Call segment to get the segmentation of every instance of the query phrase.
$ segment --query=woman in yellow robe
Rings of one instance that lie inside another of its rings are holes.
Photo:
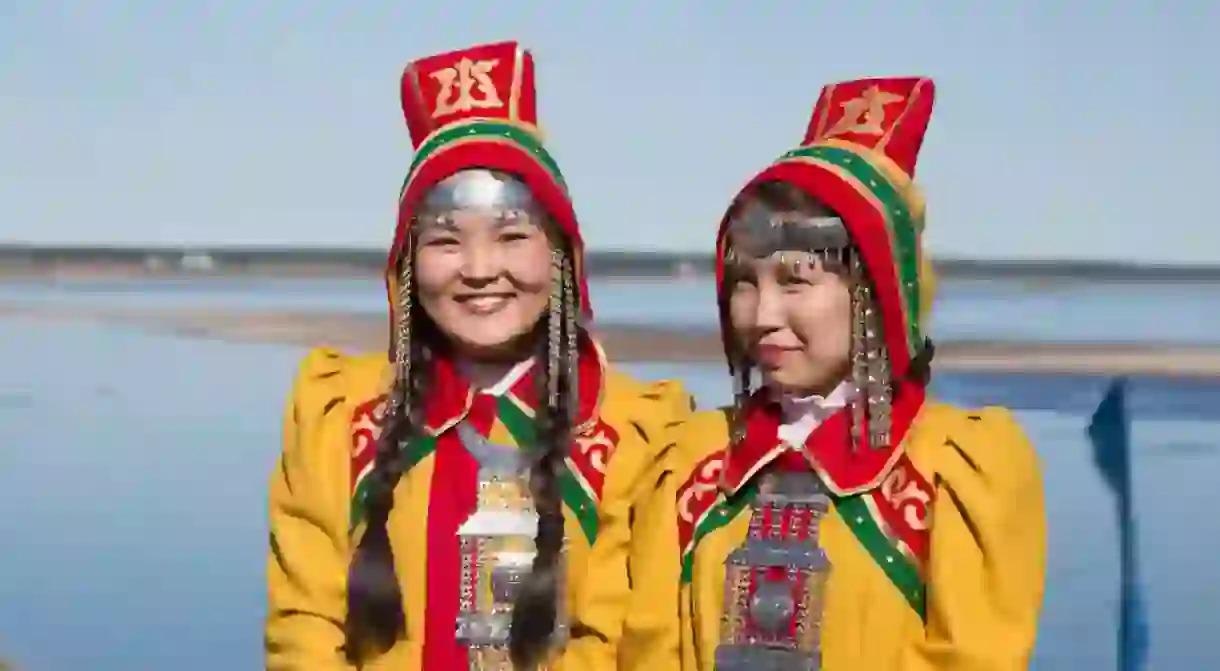
[[[656,476],[653,500],[641,514],[649,532],[637,534],[634,553],[653,570],[641,574],[628,628],[650,645],[632,654],[651,671],[826,670],[835,671],[1011,671],[1027,668],[1035,638],[1044,580],[1045,526],[1039,460],[1010,413],[1004,408],[960,409],[927,398],[933,347],[925,334],[933,280],[921,247],[925,208],[911,178],[933,106],[933,82],[914,78],[847,81],[823,89],[803,143],[754,177],[732,203],[717,238],[719,302],[726,354],[737,387],[734,408],[699,413],[673,430],[667,463]],[[677,619],[656,606],[671,599],[680,605]]]
[[[436,671],[527,669],[609,670],[616,668],[630,588],[628,553],[632,503],[658,460],[664,424],[690,411],[690,399],[676,383],[641,383],[611,369],[582,324],[589,313],[580,233],[562,176],[537,133],[533,57],[514,43],[499,43],[425,58],[408,65],[402,81],[403,107],[416,154],[401,195],[398,225],[387,268],[392,327],[390,351],[351,357],[329,349],[314,350],[304,360],[285,415],[284,448],[270,488],[269,610],[265,631],[266,668],[275,671],[373,670]]]

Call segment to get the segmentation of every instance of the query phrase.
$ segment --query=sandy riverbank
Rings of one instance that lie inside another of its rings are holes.
[[[306,346],[325,344],[352,351],[384,348],[388,332],[384,319],[362,314],[196,310],[88,310],[0,305],[0,315],[59,321],[91,321],[129,326],[184,336],[254,342],[270,342]],[[942,342],[937,344],[937,370],[968,372],[1159,375],[1220,378],[1220,346],[1204,347],[1072,343],[1060,344],[991,342]],[[718,363],[724,359],[717,334],[710,331],[677,331],[646,327],[606,326],[595,330],[612,358],[619,361],[646,362]]]

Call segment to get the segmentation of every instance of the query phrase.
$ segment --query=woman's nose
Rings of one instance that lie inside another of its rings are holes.
[[[462,278],[466,281],[472,283],[486,283],[494,280],[500,275],[500,268],[499,255],[493,250],[484,248],[480,246],[473,246],[464,251],[461,272]]]

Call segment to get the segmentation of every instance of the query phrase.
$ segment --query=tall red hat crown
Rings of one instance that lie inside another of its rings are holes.
[[[931,79],[919,77],[862,79],[826,85],[822,90],[814,109],[802,145],[808,145],[833,140],[845,141],[864,147],[887,157],[909,177],[913,177],[918,157],[934,106],[935,86]]]
[[[427,137],[438,130],[460,122],[478,119],[493,119],[537,127],[537,117],[533,58],[530,52],[521,48],[517,42],[510,41],[473,47],[421,58],[410,63],[404,71],[401,82],[402,107],[414,146],[417,150]]]

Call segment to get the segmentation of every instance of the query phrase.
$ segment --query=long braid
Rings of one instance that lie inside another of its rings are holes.
[[[356,663],[371,649],[382,652],[392,647],[405,633],[405,618],[402,607],[402,596],[387,528],[388,518],[394,502],[394,491],[403,473],[403,451],[423,424],[419,400],[427,384],[427,351],[420,333],[412,334],[415,319],[411,309],[412,281],[410,256],[404,261],[400,279],[399,316],[395,337],[396,380],[385,422],[385,429],[377,445],[374,465],[367,478],[368,488],[365,500],[366,528],[349,566],[348,585],[348,613],[345,623],[345,654],[350,662]]]
[[[510,655],[516,668],[524,670],[533,669],[545,661],[557,626],[561,576],[561,561],[565,542],[564,520],[559,482],[567,453],[570,448],[573,419],[574,358],[579,355],[572,345],[576,340],[573,334],[565,337],[565,323],[575,324],[570,312],[576,309],[575,292],[563,290],[565,285],[575,285],[568,256],[557,249],[553,255],[553,289],[546,324],[547,338],[540,346],[539,359],[544,359],[546,364],[539,376],[538,395],[546,403],[539,403],[535,419],[538,444],[531,447],[530,488],[538,518],[538,527],[535,542],[536,553],[530,575],[523,580],[512,613],[509,642]]]

